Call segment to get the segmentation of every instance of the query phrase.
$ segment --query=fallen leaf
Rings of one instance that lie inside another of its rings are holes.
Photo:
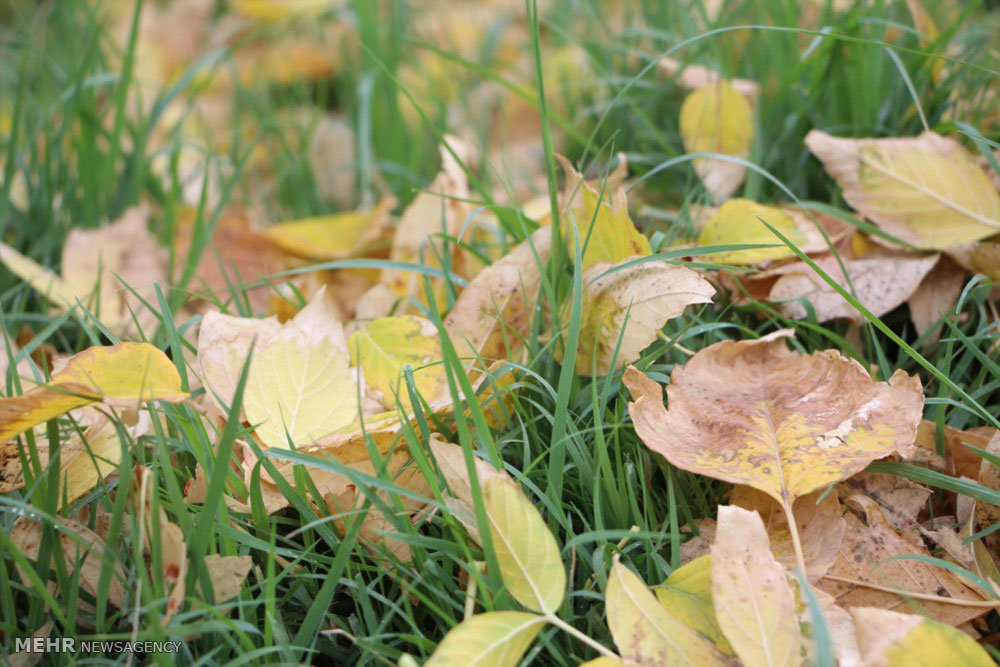
[[[411,400],[404,378],[404,369],[411,368],[416,391],[429,403],[448,393],[438,333],[433,323],[413,315],[378,318],[353,334],[348,343],[352,365],[361,368],[369,395],[387,410],[394,410],[397,399],[406,410],[411,409]]]
[[[788,247],[760,221],[764,220],[798,246],[805,246],[807,238],[791,216],[779,208],[763,205],[748,199],[739,199],[726,200],[701,228],[697,241],[698,246],[745,244],[770,244],[777,247],[744,249],[713,253],[702,257],[703,261],[723,264],[744,265],[754,265],[795,256],[794,251]]]
[[[255,352],[260,350],[261,346],[275,337],[282,326],[275,317],[261,318],[249,318],[226,315],[211,310],[203,316],[199,329],[197,344],[197,357],[200,379],[212,404],[217,409],[219,417],[226,417],[229,413],[244,365],[249,361],[252,345]],[[242,405],[240,409],[241,421],[244,410]]]
[[[768,537],[762,521],[756,513],[733,506],[719,506],[718,528],[712,550],[712,595],[718,622],[738,657],[745,665],[796,666],[801,665],[803,641],[795,611],[795,600],[783,567],[770,552]]]
[[[499,611],[475,615],[452,628],[440,643],[424,667],[467,667],[471,665],[481,665],[485,667],[516,667],[530,644],[546,622],[542,617],[530,613],[511,611]]]
[[[109,328],[120,333],[142,332],[151,336],[153,328],[158,322],[156,315],[147,309],[143,302],[155,302],[155,284],[166,280],[166,254],[145,226],[150,213],[144,207],[128,209],[118,221],[94,230],[72,229],[66,238],[61,259],[61,277],[0,242],[0,262],[63,311],[73,310],[80,303]]]
[[[605,593],[608,626],[623,659],[633,664],[651,667],[668,664],[705,665],[726,665],[729,661],[708,639],[670,614],[657,600],[637,575],[620,563],[617,553],[614,558]]]
[[[476,542],[481,544],[475,512],[475,505],[471,483],[462,447],[446,442],[439,434],[431,434],[429,447],[448,487],[454,496],[449,506],[455,516],[465,527]],[[495,478],[510,479],[506,472],[498,470],[481,458],[473,456],[474,467],[480,489],[486,481]]]
[[[209,575],[211,582],[214,602],[218,604],[229,601],[238,595],[253,564],[252,558],[246,555],[240,556],[223,556],[216,554],[210,554],[205,556],[202,562]],[[204,593],[199,590],[199,594],[204,597]]]
[[[152,496],[157,493],[154,473],[150,468],[137,464],[133,470],[135,490],[134,495],[135,509],[138,519],[142,524],[142,544],[146,553],[150,553],[155,544],[160,558],[155,561],[160,563],[162,570],[157,572],[150,571],[150,577],[161,582],[167,595],[165,610],[159,620],[164,627],[174,615],[179,611],[185,595],[188,565],[187,548],[181,528],[176,524],[170,522],[162,506],[157,506],[154,514]]]
[[[578,240],[582,254],[582,270],[586,270],[600,262],[609,262],[614,264],[633,256],[643,257],[652,254],[648,239],[635,226],[629,215],[625,189],[620,187],[614,192],[608,191],[606,183],[592,184],[573,168],[572,164],[564,157],[557,155],[567,177],[563,193],[562,232],[569,258],[575,257],[575,245]]]
[[[967,271],[948,257],[942,257],[931,271],[927,273],[917,288],[908,299],[910,314],[918,335],[923,336],[932,329],[939,319],[954,309],[965,282]]]
[[[982,531],[1000,522],[1000,507],[980,500],[976,502],[975,515],[975,523]],[[1000,492],[1000,468],[985,457],[981,461],[978,478],[979,483],[983,486]],[[1000,457],[1000,433],[996,433],[990,440],[984,450],[995,457]],[[984,538],[986,544],[993,553],[1000,551],[1000,532],[995,531]]]
[[[908,598],[899,594],[867,587],[864,582],[918,594],[927,594],[964,600],[981,601],[981,597],[963,584],[947,570],[916,559],[898,559],[899,556],[930,556],[925,548],[909,543],[894,530],[875,501],[863,496],[853,496],[849,502],[860,509],[860,517],[853,513],[846,514],[847,531],[839,549],[837,561],[825,577],[816,584],[818,588],[835,597],[841,607],[868,606],[890,609],[909,609],[950,625],[960,625],[985,613],[988,609]]]
[[[685,100],[680,108],[679,131],[686,151],[690,153],[712,152],[744,159],[749,157],[754,134],[753,109],[745,96],[741,94],[726,80],[719,80],[694,90]],[[724,201],[738,188],[745,178],[746,167],[738,163],[712,158],[694,158],[694,169],[716,202]]]
[[[173,364],[162,351],[147,343],[120,343],[112,346],[90,348],[66,360],[62,369],[55,373],[49,383],[35,387],[20,396],[0,399],[0,444],[28,429],[79,407],[100,401],[112,408],[136,410],[143,401],[161,400],[169,402],[182,402],[188,395],[181,391],[179,374]]]
[[[818,588],[811,586],[810,591],[822,615],[831,644],[831,649],[839,667],[862,667],[862,662],[854,622],[848,611],[837,605],[834,598]],[[816,633],[810,610],[804,600],[799,615],[804,635],[816,637]],[[816,649],[814,642],[806,642],[807,654],[805,664],[813,664],[817,661],[813,655]]]
[[[577,373],[587,376],[594,374],[605,375],[639,359],[641,352],[653,342],[667,321],[681,315],[688,304],[709,303],[716,290],[694,270],[659,261],[638,264],[604,275],[614,266],[603,262],[595,264],[583,274],[583,312],[576,363]]]
[[[728,655],[733,655],[732,648],[719,626],[713,604],[711,589],[711,555],[705,554],[686,563],[672,572],[665,582],[655,589],[657,599],[670,615],[710,640],[719,650]]]
[[[843,189],[844,198],[858,211],[890,234],[917,247],[939,249],[982,239],[1000,231],[1000,195],[959,142],[928,131],[915,138],[863,139],[841,139],[813,129],[805,138],[805,143]]]
[[[912,665],[961,665],[969,667],[990,667],[995,664],[986,651],[975,641],[959,630],[917,615],[900,613],[872,607],[854,607],[850,611],[855,623],[864,667],[908,667]]]
[[[380,237],[388,221],[388,213],[395,204],[393,198],[385,198],[370,211],[341,213],[327,216],[302,219],[278,224],[264,230],[264,236],[286,253],[309,260],[330,261],[355,256]]]
[[[508,348],[512,351],[523,344],[533,325],[538,295],[542,282],[542,270],[548,260],[551,250],[551,226],[541,228],[501,259],[481,271],[462,292],[445,321],[446,329],[461,358],[474,360],[481,356],[485,361],[508,358]]]
[[[698,64],[685,64],[670,58],[661,58],[657,63],[659,69],[669,76],[676,77],[677,82],[682,86],[694,90],[717,84],[721,81],[725,80],[740,94],[746,98],[752,105],[760,94],[760,85],[754,81],[743,79],[726,79],[719,72]]]
[[[635,400],[628,408],[638,434],[646,445],[682,469],[757,488],[781,503],[787,510],[796,498],[837,482],[865,468],[872,461],[896,452],[910,452],[924,402],[919,379],[897,370],[888,384],[874,381],[862,366],[831,349],[806,355],[788,350],[784,340],[791,334],[785,329],[755,341],[724,341],[700,350],[683,366],[675,367],[667,391],[670,409],[664,409],[661,387],[632,366],[622,378]]]
[[[554,613],[564,601],[566,586],[566,572],[555,540],[538,511],[513,482],[497,477],[490,477],[483,484],[485,506],[493,545],[506,589],[523,606],[541,613]]]
[[[915,255],[895,255],[860,259],[847,259],[828,256],[815,260],[822,269],[878,318],[910,299],[938,261],[938,255],[923,256]],[[800,300],[808,301],[812,305],[818,322],[841,318],[862,322],[866,321],[865,317],[857,310],[806,263],[800,262],[775,269],[767,274],[780,276],[770,290],[769,300],[784,302],[780,308],[786,316],[795,319],[806,319],[808,312]]]
[[[922,539],[919,529],[918,516],[926,507],[932,493],[930,489],[914,482],[894,475],[864,471],[846,480],[837,488],[843,500],[858,494],[866,496],[876,503],[891,526],[910,544],[922,546]]]

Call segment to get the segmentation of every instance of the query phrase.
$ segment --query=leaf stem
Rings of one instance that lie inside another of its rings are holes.
[[[995,608],[1000,607],[1000,600],[970,600],[947,597],[931,594],[913,592],[859,580],[836,576],[827,574],[823,578],[829,580],[877,590],[915,599],[967,607],[986,608]]]
[[[797,566],[801,571],[802,577],[807,579],[808,575],[805,563],[804,556],[797,525],[792,509],[792,503],[786,498],[782,498],[782,507],[784,511],[788,525],[796,557]]]
[[[595,640],[589,637],[561,619],[553,613],[550,612],[544,616],[546,621],[566,632],[592,648],[603,656],[620,659],[618,655]]]

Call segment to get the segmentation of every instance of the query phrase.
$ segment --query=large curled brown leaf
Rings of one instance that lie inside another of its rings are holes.
[[[646,445],[682,469],[757,488],[784,503],[853,475],[878,458],[910,450],[924,401],[919,379],[898,370],[888,383],[875,382],[859,364],[830,349],[804,356],[785,347],[789,331],[780,331],[755,341],[722,341],[697,352],[685,366],[674,368],[667,391],[670,409],[664,408],[661,387],[632,366],[622,378],[636,401],[628,405],[637,433]]]

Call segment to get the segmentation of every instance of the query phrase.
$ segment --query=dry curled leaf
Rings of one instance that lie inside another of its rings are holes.
[[[780,331],[755,341],[721,341],[698,352],[683,366],[674,368],[667,391],[670,409],[664,408],[661,387],[634,368],[627,369],[623,379],[635,401],[628,405],[637,433],[646,445],[682,469],[757,488],[789,507],[796,498],[839,481],[860,471],[875,459],[910,450],[924,402],[919,379],[897,370],[889,383],[875,382],[858,363],[832,350],[805,355],[788,349],[785,343],[789,331]]]
[[[805,138],[805,143],[843,190],[844,198],[861,214],[877,223],[888,233],[917,247],[941,249],[986,238],[1000,231],[1000,195],[966,150],[956,141],[928,131],[914,138],[862,139],[841,139],[813,129]]]
[[[577,372],[582,375],[603,375],[636,361],[643,350],[651,344],[667,321],[679,316],[689,304],[710,303],[715,289],[694,270],[660,261],[637,264],[618,270],[611,264],[599,262],[583,274],[583,320],[581,325],[576,363]]]

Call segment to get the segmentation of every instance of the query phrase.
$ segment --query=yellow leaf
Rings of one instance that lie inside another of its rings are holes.
[[[78,407],[99,401],[115,407],[134,408],[144,401],[157,400],[180,402],[187,398],[187,394],[181,391],[179,374],[173,364],[162,351],[147,343],[122,343],[112,346],[90,348],[68,359],[63,369],[56,373],[48,384],[36,386],[21,396],[0,399],[0,443],[28,429]]]
[[[719,506],[716,541],[712,547],[712,594],[719,625],[743,664],[752,667],[759,665],[797,667],[802,664],[801,653],[803,641],[796,616],[795,599],[786,577],[786,570],[771,554],[767,532],[759,514],[733,506]]]
[[[804,246],[807,240],[792,217],[780,209],[760,204],[748,199],[732,199],[723,204],[701,229],[698,238],[698,246],[745,244],[770,244],[778,247],[726,251],[703,256],[704,261],[726,264],[751,265],[795,256],[795,252],[761,222],[765,221],[798,246]]]
[[[235,13],[250,18],[265,22],[276,22],[293,16],[310,17],[318,16],[328,11],[339,3],[328,0],[230,0],[229,7]]]
[[[462,292],[445,321],[446,329],[460,357],[467,360],[480,356],[488,362],[508,358],[508,353],[522,345],[533,324],[538,296],[542,281],[542,271],[551,253],[551,227],[542,227],[504,257],[482,270]]]
[[[691,153],[711,152],[748,159],[754,135],[753,110],[746,97],[735,90],[727,80],[718,80],[695,90],[687,96],[680,109],[679,128],[685,150]],[[711,158],[695,158],[693,167],[716,202],[726,200],[739,186],[745,177],[746,167],[737,163]]]
[[[849,477],[865,468],[870,462],[895,452],[910,453],[924,403],[919,378],[898,370],[888,383],[875,382],[861,365],[832,350],[805,355],[788,349],[784,340],[792,333],[785,329],[758,340],[720,342],[698,351],[684,366],[674,368],[667,391],[670,409],[664,407],[661,386],[630,366],[623,378],[635,401],[628,406],[637,432],[646,445],[680,468],[731,482],[749,485],[770,495],[788,512],[794,499]]]
[[[667,321],[681,315],[687,305],[710,302],[715,289],[695,271],[658,261],[635,265],[600,277],[613,266],[603,262],[595,264],[584,273],[583,316],[576,362],[577,373],[590,376],[594,371],[595,356],[597,375],[603,375],[634,362],[656,337]]]
[[[822,162],[828,173],[838,182],[848,203],[891,235],[918,247],[940,249],[982,239],[1000,231],[1000,194],[962,146],[955,141],[928,131],[915,138],[863,139],[841,139],[813,129],[805,138],[806,145]]]
[[[566,585],[566,573],[556,542],[537,509],[521,492],[514,483],[498,477],[485,480],[483,486],[485,503],[492,541],[500,568],[500,573],[508,592],[523,606],[541,613],[555,612],[564,600]]]
[[[515,667],[531,642],[537,635],[545,623],[544,618],[526,612],[500,611],[476,615],[464,621],[449,631],[426,663],[424,667]]]
[[[358,415],[358,396],[356,383],[348,364],[348,356],[342,326],[322,290],[294,319],[284,324],[266,341],[258,341],[248,373],[243,406],[248,420],[254,425],[256,435],[266,447],[288,447],[290,442],[297,446],[310,444],[354,422]]]
[[[958,629],[918,616],[869,607],[855,607],[850,610],[854,620],[863,663],[867,667],[949,667],[961,665],[965,667],[990,667],[995,664],[988,653],[974,640]]]
[[[629,257],[650,255],[651,251],[648,239],[635,227],[628,213],[627,201],[624,188],[620,187],[613,193],[587,182],[564,157],[557,155],[567,176],[564,194],[563,231],[564,239],[569,256],[574,257],[577,234],[583,255],[582,269],[586,270],[598,262],[617,263]]]
[[[656,588],[656,596],[659,602],[670,615],[707,638],[726,654],[732,655],[732,650],[718,623],[712,601],[711,586],[711,556],[706,554],[688,562],[673,572],[662,585]]]
[[[626,667],[625,663],[617,658],[607,656],[603,656],[580,664],[579,667]]]
[[[434,326],[431,322],[415,316],[381,317],[354,333],[348,343],[352,366],[357,366],[362,370],[367,387],[372,397],[388,410],[394,409],[397,397],[405,409],[410,409],[410,397],[404,379],[404,368],[412,368],[415,386],[420,395],[428,402],[435,401],[446,388],[446,378],[441,359],[440,343]]]
[[[730,662],[709,640],[667,612],[637,576],[620,563],[616,554],[609,577],[605,593],[609,628],[623,659],[632,663],[652,667],[658,665],[690,665],[700,667],[707,665],[726,665]]]
[[[264,236],[284,251],[295,256],[313,260],[337,260],[356,255],[380,236],[388,218],[388,213],[395,201],[387,197],[369,212],[351,212],[286,222],[267,228],[264,232]]]

